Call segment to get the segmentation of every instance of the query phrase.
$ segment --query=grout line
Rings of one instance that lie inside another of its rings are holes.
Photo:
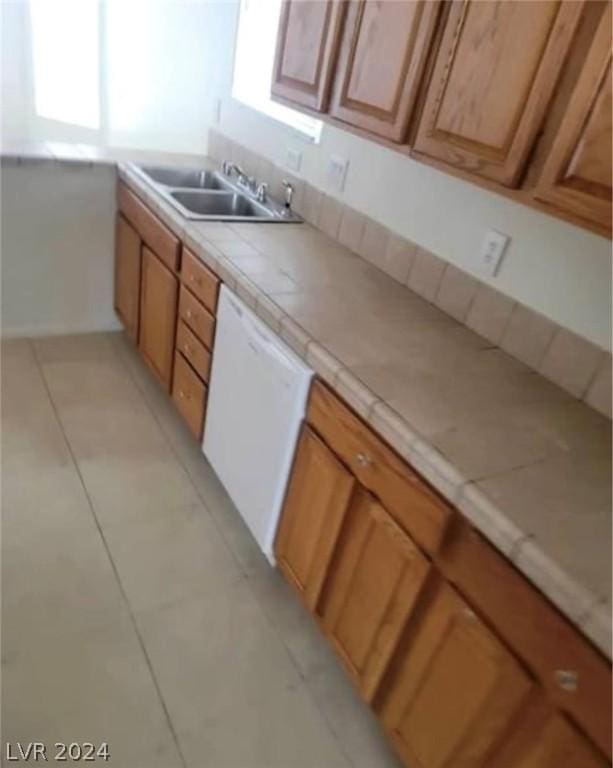
[[[140,647],[150,674],[183,768],[188,768],[187,763],[183,754],[173,722],[166,704],[151,661],[138,626],[133,610],[120,578],[119,573],[95,510],[95,506],[84,479],[77,459],[67,435],[52,395],[34,344],[28,339],[28,343],[31,347],[35,363],[40,374],[43,385],[51,406],[53,413],[61,432],[85,495],[93,518],[104,547],[124,601]]]

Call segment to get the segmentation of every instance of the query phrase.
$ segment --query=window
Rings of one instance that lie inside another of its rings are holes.
[[[277,32],[281,7],[281,0],[241,0],[235,55],[233,87],[233,96],[240,101],[304,134],[315,141],[319,140],[322,125],[321,121],[272,101],[270,94]]]
[[[98,130],[100,123],[99,84],[99,0],[30,0],[35,110],[39,116],[61,122]]]

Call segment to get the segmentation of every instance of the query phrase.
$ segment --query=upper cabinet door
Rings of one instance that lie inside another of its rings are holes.
[[[353,0],[349,5],[343,36],[330,110],[333,117],[393,141],[405,142],[409,122],[415,103],[418,88],[439,8],[438,0],[396,0],[392,2],[379,2],[375,0]]]
[[[452,0],[430,81],[414,147],[420,152],[456,167],[508,186],[517,185],[555,87],[583,9],[583,3],[572,0],[532,0],[528,2],[505,0],[482,2],[478,0]]]
[[[611,176],[612,156],[612,95],[611,4],[607,5],[572,95],[565,115],[536,189],[536,197],[610,228],[611,220],[612,180]]]
[[[341,26],[346,4],[340,0],[284,0],[280,19],[272,82],[272,94],[318,111],[326,111],[328,105],[331,81],[336,61]]]

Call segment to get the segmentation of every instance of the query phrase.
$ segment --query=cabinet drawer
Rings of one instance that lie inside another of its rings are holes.
[[[209,376],[211,358],[211,354],[208,349],[204,346],[187,326],[180,320],[177,327],[176,348],[188,361],[204,382],[208,382]]]
[[[179,316],[198,338],[207,348],[212,349],[214,335],[215,319],[195,297],[183,286],[181,285],[179,303]]]
[[[144,241],[158,257],[162,261],[173,271],[177,271],[179,266],[180,241],[147,207],[125,184],[118,182],[117,199],[119,209],[131,223],[138,232]]]
[[[219,285],[220,282],[216,275],[210,270],[188,249],[184,248],[181,269],[181,280],[204,305],[214,314],[216,307]]]
[[[497,631],[505,641],[541,681],[552,701],[571,715],[610,758],[611,752],[611,666],[522,574],[475,531],[462,522],[447,540],[437,560],[445,576],[454,583]]]
[[[172,396],[177,407],[195,437],[199,440],[202,435],[207,388],[180,354],[175,353],[175,361]]]
[[[307,420],[349,467],[361,484],[377,496],[396,521],[420,544],[428,551],[436,551],[439,547],[452,510],[424,481],[356,416],[328,389],[317,380],[313,385],[308,410]]]

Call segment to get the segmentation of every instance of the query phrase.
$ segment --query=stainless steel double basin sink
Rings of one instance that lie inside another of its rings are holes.
[[[257,200],[255,194],[245,186],[235,183],[221,172],[188,168],[176,168],[156,166],[134,166],[139,174],[157,189],[162,196],[186,218],[192,220],[268,222],[291,223],[303,220],[289,208],[267,196],[264,201]]]

